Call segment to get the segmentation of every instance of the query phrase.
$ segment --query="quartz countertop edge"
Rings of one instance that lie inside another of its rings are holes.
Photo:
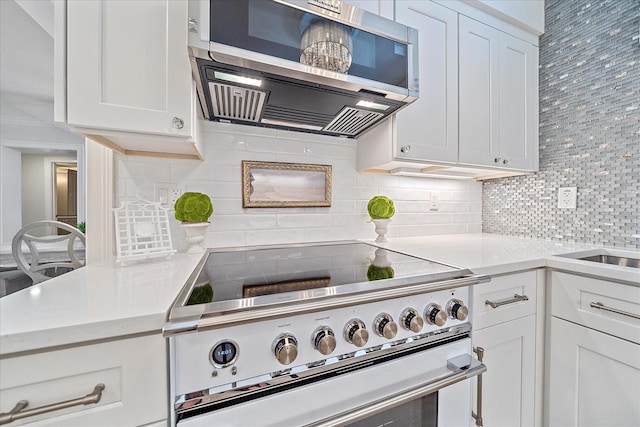
[[[169,260],[147,261],[119,267],[113,259],[98,262],[7,296],[0,299],[0,357],[63,346],[82,345],[89,342],[133,335],[159,332],[163,327],[172,304],[203,255],[176,254]],[[456,266],[465,267],[478,274],[498,275],[545,267],[603,277],[640,286],[640,270],[566,258],[556,255],[593,250],[601,247],[596,245],[550,241],[479,233],[398,238],[391,238],[386,244],[378,244],[369,239],[360,241],[392,250]],[[606,248],[639,257],[640,251],[634,250]]]

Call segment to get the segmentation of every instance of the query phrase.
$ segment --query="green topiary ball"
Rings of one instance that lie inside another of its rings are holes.
[[[175,204],[175,218],[181,222],[192,223],[198,223],[207,222],[209,218],[213,213],[213,207],[210,197],[206,194],[194,192],[186,192],[181,196],[179,197]]]
[[[369,214],[372,219],[388,219],[392,217],[395,213],[394,204],[392,200],[385,196],[374,196],[368,203],[367,209]]]

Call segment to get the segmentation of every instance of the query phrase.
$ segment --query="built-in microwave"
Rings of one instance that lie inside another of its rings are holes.
[[[355,137],[390,115],[417,99],[419,91],[417,30],[335,0],[191,0],[189,10],[189,49],[203,112],[207,119],[341,136]]]

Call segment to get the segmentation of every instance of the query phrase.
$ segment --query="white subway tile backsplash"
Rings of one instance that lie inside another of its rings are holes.
[[[393,176],[386,174],[357,173],[356,168],[356,143],[352,140],[250,127],[207,122],[205,126],[204,161],[178,160],[116,156],[116,201],[142,193],[148,198],[154,198],[153,183],[157,181],[185,184],[185,191],[199,191],[210,195],[214,206],[214,212],[205,240],[207,247],[218,247],[273,244],[352,239],[376,239],[376,234],[367,212],[367,203],[374,195],[385,195],[395,200],[396,214],[392,219],[387,237],[394,237],[473,232],[481,232],[482,188],[481,183]],[[332,206],[307,208],[242,208],[241,165],[242,160],[323,164],[332,165]],[[185,250],[184,233],[172,216],[171,228],[175,249]],[[439,211],[430,211],[429,200],[433,192],[439,193]]]
[[[305,156],[305,145],[295,141],[272,138],[267,138],[255,136],[250,136],[246,138],[245,147],[247,151],[256,151],[265,153],[288,154],[301,156]]]
[[[319,157],[327,157],[334,160],[337,159],[347,159],[353,162],[356,154],[356,147],[355,143],[349,141],[345,141],[344,145],[308,142],[306,145],[306,153],[308,156]]]
[[[482,202],[474,202],[472,203],[468,203],[467,206],[467,211],[472,212],[482,212],[483,206]]]
[[[304,242],[310,242],[333,241],[356,239],[357,237],[353,235],[353,230],[349,228],[337,227],[333,227],[329,228],[311,228],[304,231]]]
[[[261,230],[257,230],[245,231],[245,241],[247,245],[263,245],[274,244],[297,243],[305,242],[304,229],[281,229]]]
[[[344,227],[348,228],[356,226],[358,222],[359,216],[354,214],[332,214],[331,217],[331,227]]]
[[[454,223],[481,224],[482,220],[482,212],[462,213],[455,213],[451,214],[451,222]]]
[[[208,232],[205,237],[204,246],[214,248],[226,247],[243,246],[245,245],[244,231],[219,231],[217,232]],[[174,246],[175,248],[175,241]]]
[[[429,200],[430,196],[430,192],[428,189],[408,188],[386,188],[382,187],[384,188],[380,188],[380,194],[384,195],[394,200]]]
[[[331,227],[331,216],[326,214],[306,214],[302,213],[300,214],[279,214],[277,217],[277,226],[280,228],[293,228],[316,227],[314,228],[323,227]]]

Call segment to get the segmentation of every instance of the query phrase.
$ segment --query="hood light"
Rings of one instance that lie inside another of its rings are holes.
[[[250,78],[222,72],[214,71],[214,77],[219,80],[236,83],[248,85],[257,87],[261,87],[262,80]]]
[[[358,101],[356,105],[362,107],[369,108],[382,111],[386,111],[389,107],[388,105],[381,104],[373,102],[361,100],[359,101]]]

